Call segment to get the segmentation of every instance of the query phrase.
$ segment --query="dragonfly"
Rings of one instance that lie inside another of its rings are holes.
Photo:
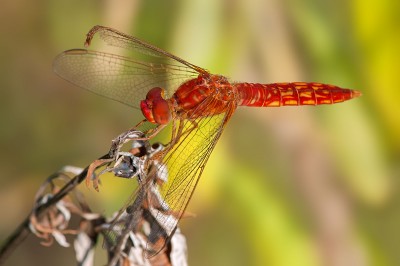
[[[226,125],[238,106],[259,107],[270,107],[333,104],[342,102],[361,96],[360,91],[314,82],[292,82],[264,84],[240,82],[230,82],[226,76],[213,74],[206,70],[142,40],[108,27],[94,26],[87,34],[85,45],[86,49],[90,46],[94,37],[98,35],[103,44],[126,49],[130,54],[126,55],[83,49],[68,50],[58,55],[54,62],[54,70],[59,76],[76,85],[98,94],[141,110],[146,122],[155,125],[147,137],[151,138],[170,125],[170,140],[160,158],[160,171],[168,172],[168,179],[159,189],[161,199],[173,215],[165,215],[165,211],[159,211],[158,220],[166,234],[166,241],[156,249],[162,249],[173,235],[177,227],[177,223],[182,217],[211,154]]]

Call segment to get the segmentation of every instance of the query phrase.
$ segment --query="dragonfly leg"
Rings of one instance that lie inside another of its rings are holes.
[[[155,137],[166,125],[164,124],[158,124],[156,128],[148,130],[145,134],[146,135],[145,137],[141,137],[134,140],[142,140],[146,141],[151,139]]]
[[[186,135],[190,134],[193,130],[197,128],[198,126],[197,122],[193,121],[189,121],[194,125],[185,130],[184,129],[185,124],[183,120],[178,120],[178,122],[174,122],[172,126],[172,132],[171,141],[166,145],[169,146],[171,148],[180,141],[180,138],[185,136]],[[177,124],[179,121],[179,126],[177,126]]]
[[[198,124],[197,122],[193,120],[189,120],[189,122],[193,125],[184,130],[184,124],[182,120],[181,122],[179,136],[176,142],[178,142],[180,138],[190,134],[191,132],[197,128],[198,128]]]
[[[147,123],[147,121],[148,120],[144,119],[142,120],[136,125],[131,129],[136,129],[143,125],[146,121]]]

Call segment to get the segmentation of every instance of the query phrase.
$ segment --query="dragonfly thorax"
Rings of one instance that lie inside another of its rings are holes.
[[[206,116],[218,114],[222,112],[222,108],[226,105],[227,102],[232,102],[235,98],[235,94],[230,83],[225,77],[218,75],[210,75],[201,74],[197,78],[189,80],[179,86],[178,90],[174,93],[173,97],[176,103],[178,109],[177,112],[185,112],[189,117],[196,118],[200,116]]]

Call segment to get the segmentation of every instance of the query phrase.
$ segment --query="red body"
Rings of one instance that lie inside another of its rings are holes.
[[[244,83],[234,84],[239,93],[240,97],[239,105],[263,107],[273,107],[297,105],[311,105],[332,104],[341,102],[360,96],[360,92],[348,89],[344,89],[336,86],[318,83],[293,82],[295,83],[280,83],[264,84]]]
[[[230,84],[225,77],[217,75],[199,75],[198,77],[181,84],[172,97],[167,100],[162,97],[163,91],[159,88],[153,88],[147,95],[146,100],[141,102],[141,109],[148,121],[159,124],[165,124],[169,122],[174,112],[176,116],[183,115],[192,119],[209,116],[216,115],[226,111],[226,106],[228,102],[234,102],[236,106],[274,107],[285,106],[311,105],[332,104],[342,102],[360,96],[360,92],[331,85],[316,83],[307,83],[303,82],[262,84],[252,83],[238,83]],[[199,108],[199,105],[204,103],[205,100],[208,103],[207,108]]]

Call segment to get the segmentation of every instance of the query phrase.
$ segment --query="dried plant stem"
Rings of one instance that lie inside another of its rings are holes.
[[[11,253],[16,249],[18,245],[24,241],[25,239],[31,232],[29,228],[31,214],[29,214],[13,233],[9,236],[0,249],[0,264],[3,264]],[[45,203],[39,206],[35,211],[37,216],[39,216],[44,213],[47,209],[55,204],[73,190],[74,188],[85,180],[89,166],[87,166],[81,173],[77,175],[73,178],[57,193],[50,199]],[[112,158],[107,154],[98,159],[100,160]]]

